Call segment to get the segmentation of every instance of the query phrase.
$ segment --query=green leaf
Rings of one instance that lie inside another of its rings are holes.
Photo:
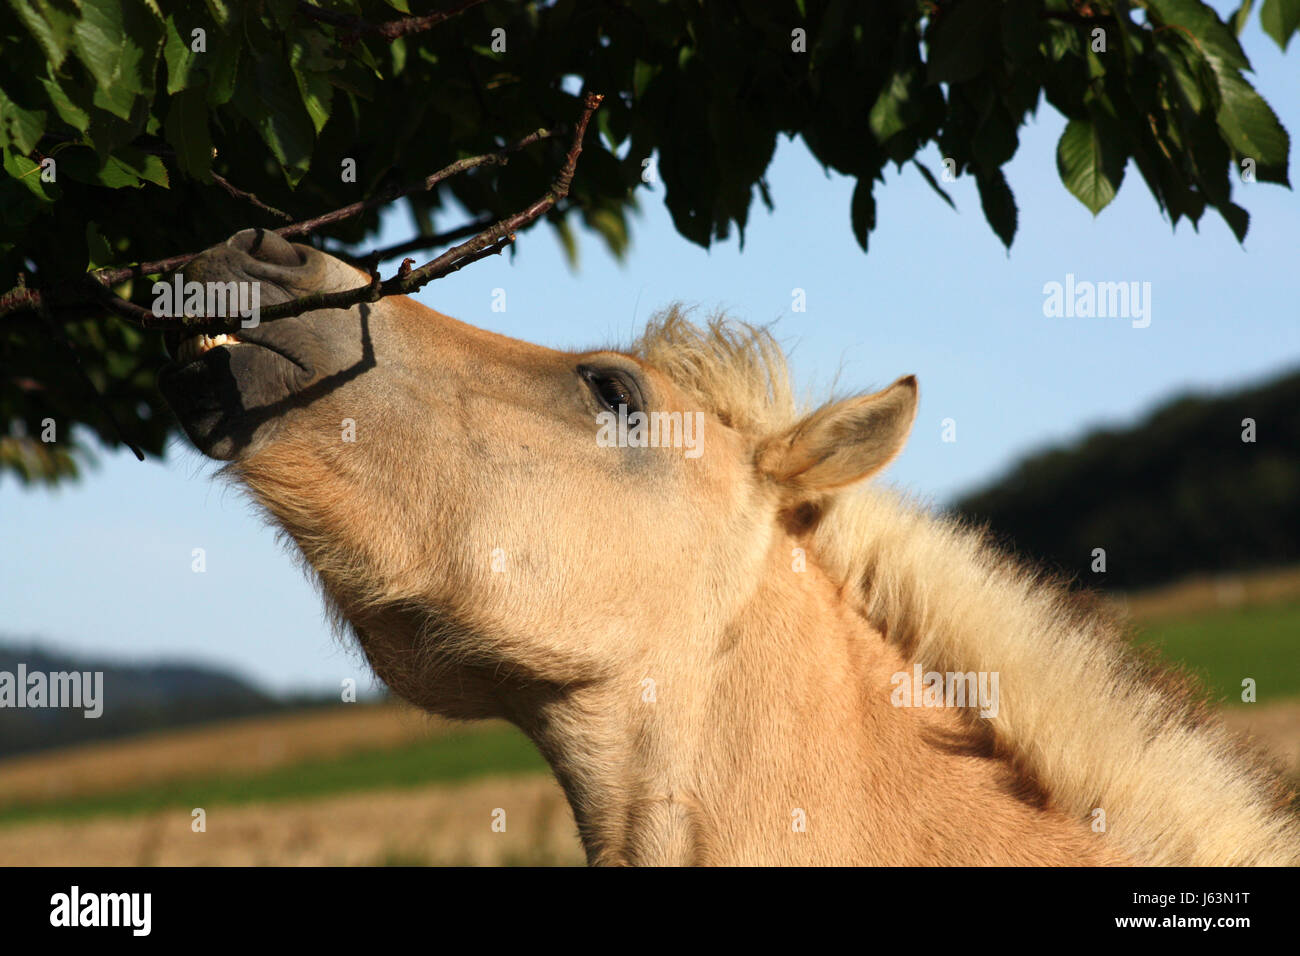
[[[1207,98],[1213,99],[1218,87],[1207,59],[1196,47],[1175,31],[1168,31],[1156,36],[1153,53],[1165,74],[1167,82],[1176,94],[1181,105],[1192,113],[1199,115],[1204,111]]]
[[[868,249],[868,234],[876,227],[876,204],[873,194],[873,180],[868,176],[859,176],[851,199],[851,225],[856,240],[865,253]]]
[[[392,61],[392,76],[397,77],[401,76],[406,64],[408,53],[406,42],[404,37],[397,37],[390,45],[390,53]]]
[[[1080,57],[1084,56],[1085,48],[1080,39],[1078,30],[1070,24],[1052,22],[1048,23],[1048,50],[1053,61],[1060,61],[1068,55],[1073,54]]]
[[[981,73],[994,55],[998,53],[999,7],[995,0],[965,0],[954,6],[944,8],[944,13],[933,29],[930,40],[927,64],[927,82],[932,83],[954,83],[969,79]]]
[[[89,129],[90,117],[88,109],[73,100],[73,94],[64,88],[55,77],[41,77],[40,81],[59,117],[76,131],[83,133]]]
[[[97,0],[82,7],[83,16],[74,28],[74,45],[78,56],[97,82],[93,103],[123,119],[130,119],[137,97],[151,95],[156,65],[162,48],[163,26],[152,7],[132,2],[124,9],[120,0]]]
[[[1231,203],[1227,203],[1216,207],[1233,232],[1238,241],[1242,242],[1247,234],[1250,218],[1248,212],[1241,207]]]
[[[44,0],[10,0],[10,5],[28,30],[38,42],[51,69],[57,70],[63,63],[72,43],[73,31],[78,16],[64,5]]]
[[[645,90],[661,69],[659,65],[647,63],[638,59],[634,63],[632,79],[632,90],[634,99],[639,100],[644,96]]]
[[[571,270],[576,270],[579,263],[579,253],[577,241],[568,218],[561,216],[552,221],[555,231],[563,252],[566,263]]]
[[[291,38],[290,62],[303,104],[312,120],[316,133],[320,133],[328,121],[334,88],[330,83],[326,70],[339,66],[341,62],[328,56],[326,52],[330,46],[329,40],[320,34],[313,34],[308,40],[298,37]]]
[[[207,101],[209,106],[218,106],[226,103],[231,99],[235,92],[241,53],[241,46],[237,40],[231,39],[217,44],[217,51],[208,54],[215,57],[215,61],[210,70],[210,77],[207,89]]]
[[[1232,149],[1241,157],[1255,159],[1259,180],[1289,185],[1287,174],[1287,161],[1289,150],[1289,137],[1276,115],[1263,99],[1237,71],[1211,58],[1221,95],[1221,104],[1216,117],[1219,128]]]
[[[1017,123],[1007,112],[1000,102],[995,101],[981,124],[971,139],[972,156],[977,166],[984,169],[999,168],[1014,155],[1019,145]]]
[[[40,165],[27,157],[15,154],[11,149],[0,149],[0,157],[3,161],[4,170],[8,175],[31,191],[34,195],[43,200],[50,201],[52,197],[47,194],[40,175]]]
[[[95,103],[123,119],[128,118],[137,90],[131,88],[129,82],[122,82],[121,69],[124,58],[123,46],[127,44],[120,0],[107,0],[87,7],[74,29],[75,45],[79,58],[95,79],[98,87]]]
[[[1261,10],[1260,21],[1265,32],[1285,51],[1291,37],[1300,27],[1300,0],[1265,0]]]
[[[163,54],[167,69],[167,93],[173,94],[196,84],[197,77],[201,72],[201,58],[210,55],[195,53],[192,48],[192,36],[190,30],[176,22],[175,16],[169,16],[165,23],[164,46]]]
[[[1249,18],[1253,5],[1254,0],[1244,0],[1241,4],[1229,19],[1229,24],[1236,35],[1240,36]]]
[[[212,161],[212,141],[210,135],[205,90],[201,88],[180,92],[172,97],[164,127],[165,138],[175,152],[179,168],[188,177],[205,182],[210,181],[210,172]]]
[[[921,173],[927,183],[952,209],[956,210],[955,204],[948,192],[943,189],[927,166],[914,158],[912,162]]]
[[[908,127],[907,107],[916,83],[916,67],[909,67],[894,74],[882,88],[869,113],[869,124],[872,132],[878,142],[883,144],[893,136]]]
[[[583,213],[584,226],[598,233],[604,241],[608,250],[613,257],[621,260],[627,251],[629,240],[625,218],[620,212],[612,208],[599,208]],[[576,267],[578,263],[577,250],[575,246],[574,255],[571,265]]]
[[[982,206],[986,219],[1004,245],[1009,250],[1016,232],[1018,223],[1018,212],[1013,195],[1000,169],[995,169],[987,173],[977,173],[976,180]]]
[[[90,112],[90,126],[85,138],[100,155],[101,160],[106,157],[118,147],[134,141],[145,129],[151,114],[151,101],[142,97],[135,100],[131,115],[128,119],[124,120],[96,105],[92,105]]]
[[[206,5],[211,15],[216,22],[218,26],[225,30],[229,27],[233,15],[229,3],[225,0],[205,0]]]
[[[85,229],[86,242],[89,255],[88,269],[100,268],[111,263],[113,258],[109,245],[100,232],[96,223],[88,222]]]
[[[152,182],[166,188],[169,184],[167,173],[159,157],[128,147],[123,147],[106,160],[93,175],[95,181],[102,185],[112,188],[139,188],[146,182]]]
[[[166,168],[159,155],[128,147],[118,151],[117,161],[134,172],[143,182],[149,182],[164,188],[170,188],[170,183]]]
[[[1058,172],[1067,189],[1096,215],[1113,199],[1122,181],[1126,155],[1107,123],[1104,129],[1095,118],[1070,120],[1060,139],[1057,151]]]
[[[11,143],[22,155],[31,154],[46,128],[46,115],[44,111],[28,110],[16,105],[0,88],[0,147]]]
[[[1231,29],[1222,22],[1214,10],[1199,0],[1147,0],[1146,5],[1149,11],[1153,12],[1158,25],[1168,27],[1182,27],[1194,37],[1205,54],[1215,56],[1237,69],[1250,69],[1250,64]]]
[[[239,78],[235,105],[239,112],[254,125],[263,141],[281,166],[289,185],[296,186],[308,169],[314,142],[313,123],[302,102],[294,78],[278,49],[259,56],[254,71],[242,71]]]

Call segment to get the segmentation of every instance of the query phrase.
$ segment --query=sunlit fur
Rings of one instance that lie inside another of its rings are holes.
[[[589,358],[511,340],[453,320],[403,297],[368,305],[364,334],[353,313],[320,313],[342,342],[370,335],[374,367],[287,412],[271,437],[243,453],[230,470],[302,551],[338,620],[347,622],[377,674],[398,693],[430,711],[457,718],[507,717],[532,737],[565,789],[592,864],[1197,864],[1298,862],[1298,836],[1281,787],[1178,687],[1124,648],[1113,624],[963,529],[862,483],[901,450],[917,404],[915,380],[803,414],[793,397],[782,353],[767,332],[719,320],[701,329],[670,309],[620,361],[636,361],[663,409],[707,413],[705,454],[691,462],[672,450],[638,457],[597,445],[575,364]],[[932,670],[1000,672],[1000,714],[986,721],[967,708],[905,709],[890,704],[891,677],[919,661]],[[312,252],[334,272],[310,273],[315,289],[356,284],[341,264]],[[338,440],[342,419],[356,421],[356,443]]]
[[[1166,865],[1300,865],[1300,830],[1282,779],[1209,712],[1191,681],[1138,655],[1124,638],[1123,628],[1101,603],[1068,593],[1063,584],[1003,553],[980,532],[888,491],[867,485],[839,496],[811,539],[815,557],[870,624],[926,670],[1001,672],[1001,711],[989,724],[998,747],[1069,816],[1089,820],[1095,807],[1104,810],[1108,834],[1137,862]],[[798,416],[783,355],[766,332],[721,321],[697,329],[673,309],[647,330],[639,351],[721,415],[759,432],[786,429]]]

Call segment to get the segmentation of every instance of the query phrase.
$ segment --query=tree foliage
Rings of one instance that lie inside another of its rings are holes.
[[[1210,206],[1243,238],[1249,215],[1231,199],[1233,174],[1286,185],[1289,137],[1245,75],[1251,69],[1236,37],[1253,12],[1250,0],[1226,23],[1200,0],[911,0],[864,3],[845,0],[561,0],[525,2],[459,0],[444,23],[416,23],[406,0],[0,0],[0,290],[12,291],[0,304],[0,468],[47,481],[72,473],[87,450],[81,425],[111,443],[110,414],[147,453],[159,454],[172,424],[152,385],[164,356],[157,336],[90,308],[15,308],[11,285],[50,291],[70,286],[90,269],[148,262],[204,248],[243,227],[303,220],[418,180],[458,158],[494,150],[537,129],[573,121],[583,89],[606,94],[568,199],[546,216],[573,251],[576,224],[596,233],[619,255],[628,245],[628,212],[644,193],[646,161],[654,155],[663,198],[681,235],[704,246],[744,229],[755,198],[771,206],[763,178],[780,134],[802,137],[821,164],[857,179],[846,224],[865,251],[876,219],[875,188],[888,164],[910,164],[946,200],[941,180],[972,175],[991,228],[1010,247],[1018,209],[1002,168],[1018,149],[1018,130],[1044,99],[1069,119],[1055,156],[1064,186],[1096,214],[1115,196],[1131,159],[1168,220],[1197,222]],[[448,228],[451,199],[477,218],[502,219],[544,190],[564,151],[556,139],[514,154],[508,166],[485,166],[403,199],[421,236]],[[312,236],[322,248],[356,247],[376,234],[381,213],[373,209]],[[1263,0],[1258,22],[1283,49],[1300,24],[1300,0]],[[122,297],[147,304],[148,276],[115,288]],[[937,143],[945,167],[935,172],[915,157]],[[340,174],[345,160],[355,161],[355,182]],[[58,442],[39,440],[53,419]]]

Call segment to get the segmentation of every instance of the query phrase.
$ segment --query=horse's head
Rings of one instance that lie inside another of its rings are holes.
[[[841,402],[800,418],[765,378],[780,361],[765,334],[731,326],[702,331],[671,316],[634,352],[560,352],[477,329],[398,296],[345,310],[321,310],[240,330],[237,339],[180,343],[159,382],[187,433],[202,452],[225,461],[299,546],[343,618],[352,623],[377,673],[401,694],[434,711],[463,716],[507,714],[526,688],[641,677],[653,662],[703,662],[720,649],[709,645],[752,595],[762,566],[792,538],[811,530],[837,490],[882,467],[901,447],[914,415],[917,388],[910,377],[877,394]],[[313,292],[349,289],[366,281],[362,273],[319,251],[249,229],[204,253],[184,270],[186,281],[259,283],[262,305]]]

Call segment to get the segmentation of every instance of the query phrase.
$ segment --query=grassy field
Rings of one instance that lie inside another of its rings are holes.
[[[387,749],[378,749],[292,763],[261,772],[238,774],[212,772],[207,776],[164,780],[148,784],[51,800],[28,799],[0,805],[0,827],[36,819],[73,819],[105,814],[127,815],[171,808],[190,808],[290,800],[368,790],[412,788],[428,784],[453,782],[489,775],[546,773],[547,766],[530,741],[512,727],[491,725],[481,729],[467,730]]]
[[[284,713],[148,734],[14,757],[0,761],[0,807],[23,802],[61,802],[77,795],[106,793],[209,776],[218,771],[223,775],[246,776],[291,764],[378,750],[388,750],[467,729],[464,725],[436,719],[401,703],[340,705],[328,710],[315,708],[298,713]]]
[[[1264,703],[1300,696],[1300,600],[1280,603],[1217,609],[1139,624],[1137,641],[1157,646],[1166,658],[1182,663],[1201,677],[1215,700],[1230,704],[1240,704],[1243,678],[1255,679],[1257,702]]]
[[[402,704],[356,705],[207,726],[20,757],[0,762],[0,864],[73,865],[453,864],[578,864],[583,858],[572,817],[562,794],[529,741],[504,723],[458,724],[429,718]],[[1199,674],[1217,699],[1225,701],[1228,723],[1263,743],[1293,775],[1300,775],[1300,571],[1290,570],[1228,581],[1205,579],[1122,599],[1138,639]],[[1258,704],[1240,704],[1241,680],[1249,676],[1257,681]],[[196,833],[191,826],[193,808],[204,808],[208,828]],[[509,822],[503,832],[491,824],[502,811]]]

